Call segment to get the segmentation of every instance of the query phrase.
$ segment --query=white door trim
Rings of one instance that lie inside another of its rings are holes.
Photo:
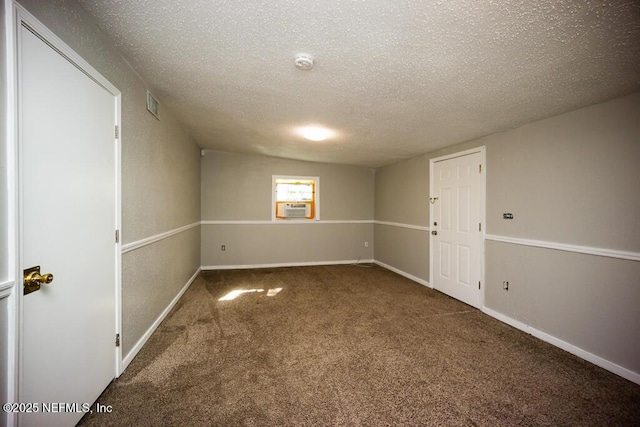
[[[480,153],[481,159],[480,207],[480,214],[482,229],[479,235],[481,252],[480,253],[480,275],[481,279],[480,300],[480,309],[484,309],[485,281],[485,262],[484,237],[486,233],[486,146],[481,146],[476,148],[461,151],[438,157],[431,158],[429,162],[429,197],[434,197],[434,181],[433,172],[435,163],[440,161],[447,160],[475,153]],[[429,287],[434,288],[434,279],[433,274],[434,268],[434,253],[433,236],[430,236],[429,243]],[[429,203],[429,227],[431,227],[434,214],[434,207],[432,203]]]
[[[65,57],[80,70],[114,96],[114,110],[116,125],[121,129],[121,92],[79,55],[18,3],[13,1],[5,1],[7,84],[7,158],[9,189],[9,247],[14,249],[15,256],[9,259],[10,265],[10,275],[14,283],[9,302],[10,306],[8,333],[9,360],[8,379],[8,398],[10,402],[16,402],[19,396],[20,360],[21,351],[22,287],[22,249],[21,242],[22,218],[20,210],[20,202],[23,189],[20,180],[18,123],[19,119],[18,90],[18,32],[23,24],[35,31],[42,40]],[[116,185],[115,192],[116,204],[115,221],[117,230],[121,230],[121,151],[122,131],[116,139],[114,128],[115,169]],[[116,272],[116,281],[114,289],[116,297],[116,319],[115,332],[121,334],[122,330],[121,317],[122,304],[121,297],[121,247],[122,235],[119,242],[114,245],[114,252]],[[120,376],[122,368],[122,356],[121,347],[116,347],[114,338],[114,377]],[[15,425],[17,418],[12,414],[8,414],[7,425]]]
[[[8,299],[7,346],[7,398],[9,402],[16,402],[18,395],[18,313],[19,301],[15,290],[18,286],[16,282],[19,263],[17,255],[19,250],[18,233],[18,223],[17,154],[18,144],[16,135],[17,129],[17,87],[16,78],[17,66],[16,31],[15,7],[13,2],[5,0],[3,4],[4,10],[5,38],[6,84],[7,97],[6,114],[6,140],[8,193],[7,197],[8,221],[7,228],[8,246],[9,252],[7,262],[9,278],[12,285]],[[6,413],[6,426],[15,426],[17,422],[17,415],[13,413]]]

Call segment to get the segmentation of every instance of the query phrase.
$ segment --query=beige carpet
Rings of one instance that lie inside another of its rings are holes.
[[[159,426],[163,425],[270,426],[337,425],[566,426],[640,426],[640,386],[621,378],[491,318],[477,310],[380,267],[322,266],[311,267],[203,272],[120,378],[112,383],[98,401],[113,406],[112,414],[93,414],[82,419],[81,425]]]

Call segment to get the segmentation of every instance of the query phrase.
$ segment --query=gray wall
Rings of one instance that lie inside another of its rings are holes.
[[[487,212],[486,234],[640,253],[640,193],[637,188],[640,178],[640,93],[631,95],[554,117],[379,169],[376,173],[376,220],[423,225],[429,212],[423,205],[429,193],[428,159],[482,145],[486,146]],[[634,372],[640,373],[640,309],[640,262],[518,245],[487,240],[485,244],[485,270],[484,303],[486,307]],[[428,281],[428,232],[376,224],[375,259]],[[393,194],[388,190],[403,181],[407,187],[399,194]],[[415,193],[423,196],[420,205],[406,205]],[[512,212],[516,219],[508,221],[502,219],[502,212]],[[413,251],[412,243],[426,249],[418,257]],[[410,206],[413,212],[409,213],[396,209],[399,204]],[[502,290],[502,280],[510,281],[509,292]]]
[[[377,169],[375,175],[375,220],[424,227],[429,226],[429,157],[422,156]],[[375,250],[375,260],[400,270],[410,275],[425,281],[429,281],[429,231],[412,229],[392,225],[376,223],[374,235],[376,243]]]
[[[202,221],[271,221],[272,185],[272,175],[287,175],[316,176],[320,178],[320,222],[305,223],[231,224],[202,224],[202,267],[347,261],[373,258],[373,225],[374,181],[373,170],[366,168],[305,162],[262,156],[208,151],[202,159]],[[344,223],[340,221],[363,221],[366,223]],[[226,251],[220,251],[221,244],[226,246]],[[364,247],[364,241],[369,242],[369,248]]]
[[[487,145],[487,158],[488,202],[487,217],[489,233],[629,251],[640,252],[640,229],[637,222],[640,217],[640,199],[638,189],[640,181],[640,92],[632,95],[523,126],[514,130],[482,139],[478,143]],[[513,212],[516,218],[511,221],[502,220],[502,212]]]
[[[70,0],[51,2],[23,0],[22,5],[101,73],[122,92],[122,235],[124,245],[200,221],[200,164],[199,149],[182,126],[178,124],[169,111],[161,105],[161,121],[157,120],[146,111],[146,84],[121,56],[78,4]],[[123,354],[127,354],[199,267],[200,237],[198,231],[182,233],[123,255],[123,334],[122,338]]]
[[[385,221],[422,226],[429,226],[429,157],[421,156],[375,170],[375,219],[379,221]]]

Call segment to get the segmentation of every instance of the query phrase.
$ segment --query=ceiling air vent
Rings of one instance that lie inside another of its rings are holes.
[[[149,91],[147,89],[147,110],[159,120],[160,120],[159,115],[159,103]]]

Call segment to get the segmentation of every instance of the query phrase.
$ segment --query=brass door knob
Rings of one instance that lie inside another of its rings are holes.
[[[44,284],[48,284],[52,282],[53,280],[53,275],[49,273],[48,273],[41,275],[36,272],[31,272],[25,279],[25,284],[27,285]]]
[[[40,289],[41,285],[48,284],[52,282],[54,278],[52,274],[48,273],[40,275],[40,268],[41,267],[37,266],[24,270],[24,295],[31,293]]]

